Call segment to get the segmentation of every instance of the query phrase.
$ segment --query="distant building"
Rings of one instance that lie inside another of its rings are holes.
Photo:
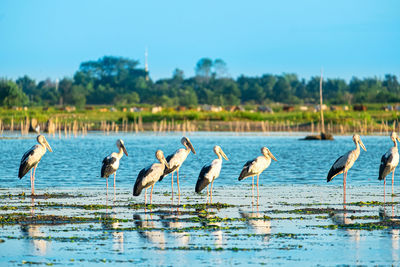
[[[323,111],[328,110],[328,108],[326,104],[322,104],[322,109]],[[321,110],[320,105],[316,105],[315,108],[316,111],[320,111]]]
[[[226,110],[230,112],[241,111],[245,111],[244,107],[239,105],[240,106],[231,106],[226,108]]]
[[[185,111],[187,108],[184,106],[178,106],[176,109],[176,111]]]
[[[383,105],[382,110],[387,111],[393,111],[394,110],[393,106],[389,105],[385,106],[384,107]]]
[[[261,112],[270,113],[274,113],[271,107],[265,106],[258,106],[257,111]]]
[[[283,109],[283,111],[287,112],[291,112],[294,111],[294,106],[284,106]]]
[[[218,112],[219,112],[223,110],[221,106],[205,105],[203,105],[202,108],[203,111]]]
[[[162,107],[160,106],[155,106],[151,108],[151,112],[153,113],[157,113],[162,111]]]
[[[361,104],[362,105],[354,105],[353,108],[354,111],[366,111],[367,109],[367,107],[366,106]]]
[[[130,109],[129,107],[129,112],[139,112],[143,111],[143,108],[137,107],[131,107]]]
[[[76,107],[74,106],[66,106],[65,109],[65,111],[69,112],[73,112],[76,111]]]

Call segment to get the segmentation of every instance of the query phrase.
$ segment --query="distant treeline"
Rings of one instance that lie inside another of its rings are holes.
[[[26,105],[33,106],[72,105],[79,107],[89,104],[137,105],[144,104],[167,106],[181,106],[192,107],[200,104],[225,105],[283,103],[287,104],[318,103],[319,97],[319,76],[313,77],[309,80],[299,79],[296,74],[285,73],[281,75],[265,74],[259,77],[250,77],[242,75],[236,79],[229,78],[226,63],[220,59],[212,60],[208,58],[202,58],[195,64],[195,77],[185,78],[183,71],[178,69],[174,70],[171,78],[152,81],[145,70],[138,67],[138,61],[120,57],[106,56],[98,60],[83,62],[72,78],[67,76],[59,81],[46,80],[37,82],[26,75],[14,81],[0,78],[0,105],[9,107]],[[343,79],[324,79],[323,86],[324,102],[330,104],[390,103],[400,102],[400,86],[396,75],[387,74],[383,79],[375,77],[361,79],[354,77],[348,83]]]

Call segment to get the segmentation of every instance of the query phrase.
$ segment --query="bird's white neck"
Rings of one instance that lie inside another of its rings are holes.
[[[394,147],[397,148],[398,147],[397,140],[395,138],[393,142],[394,142]]]
[[[46,151],[47,149],[44,143],[45,142],[38,141],[39,145]]]
[[[123,151],[122,147],[119,147],[119,153],[118,151],[117,156],[119,159],[122,158],[124,152]]]

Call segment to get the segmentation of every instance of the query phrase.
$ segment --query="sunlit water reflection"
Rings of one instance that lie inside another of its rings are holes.
[[[386,195],[386,201],[394,203],[358,206],[351,203],[362,201],[383,201],[382,184],[377,179],[380,157],[391,145],[388,137],[361,137],[368,151],[362,151],[359,159],[349,172],[347,205],[343,206],[342,199],[341,176],[336,177],[331,183],[326,184],[326,174],[337,157],[354,147],[350,136],[338,137],[332,142],[311,142],[299,141],[300,136],[288,136],[253,134],[236,135],[231,133],[196,133],[189,135],[198,155],[190,154],[181,169],[181,198],[179,207],[176,196],[171,206],[170,176],[155,186],[153,203],[157,205],[146,209],[130,207],[136,203],[143,203],[143,196],[132,197],[132,186],[140,169],[156,161],[153,153],[160,148],[168,155],[180,147],[180,135],[125,134],[109,136],[94,133],[84,137],[66,139],[48,138],[55,153],[46,153],[37,170],[36,194],[60,194],[60,197],[41,197],[33,199],[16,195],[29,191],[29,178],[17,179],[18,165],[23,152],[35,143],[34,139],[18,139],[2,140],[0,164],[2,215],[22,213],[26,216],[52,215],[76,217],[97,218],[93,221],[80,223],[19,222],[1,225],[0,263],[15,265],[25,263],[73,265],[87,266],[108,263],[123,265],[139,264],[150,265],[233,265],[238,264],[369,265],[399,265],[399,226],[368,231],[361,229],[348,229],[342,226],[358,223],[379,222],[399,220],[399,197]],[[210,207],[204,210],[200,207],[188,207],[182,205],[204,203],[207,196],[194,194],[194,186],[201,167],[215,158],[211,148],[216,144],[220,145],[231,160],[224,161],[221,174],[214,184],[213,201],[235,206],[222,208]],[[252,205],[251,180],[236,181],[242,166],[246,161],[259,155],[260,146],[267,146],[278,159],[261,175],[259,205]],[[117,177],[117,193],[115,197],[112,188],[106,196],[104,179],[99,177],[102,158],[116,150],[115,141],[120,137],[124,140],[130,156],[122,158]],[[108,205],[92,209],[79,206],[89,204]],[[399,193],[398,178],[394,192]]]

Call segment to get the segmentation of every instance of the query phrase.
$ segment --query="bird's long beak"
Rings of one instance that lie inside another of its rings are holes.
[[[161,160],[161,161],[169,170],[170,166],[166,159],[164,158],[166,157],[162,157]]]
[[[222,151],[222,148],[220,151],[221,156],[226,160],[228,161],[229,160],[225,153]]]
[[[398,135],[396,139],[398,139],[396,140],[400,142],[400,137]]]
[[[269,155],[274,161],[278,161],[277,160],[271,152],[269,150]]]
[[[362,141],[361,140],[360,138],[359,143],[361,147],[362,147],[364,151],[367,151]]]
[[[53,152],[49,144],[45,138],[44,143],[45,145],[50,152]]]
[[[187,144],[189,148],[190,148],[194,155],[195,154],[196,154],[195,150],[191,142],[188,140]]]
[[[121,144],[121,146],[123,150],[123,151],[127,157],[128,155],[128,153],[124,144]]]

